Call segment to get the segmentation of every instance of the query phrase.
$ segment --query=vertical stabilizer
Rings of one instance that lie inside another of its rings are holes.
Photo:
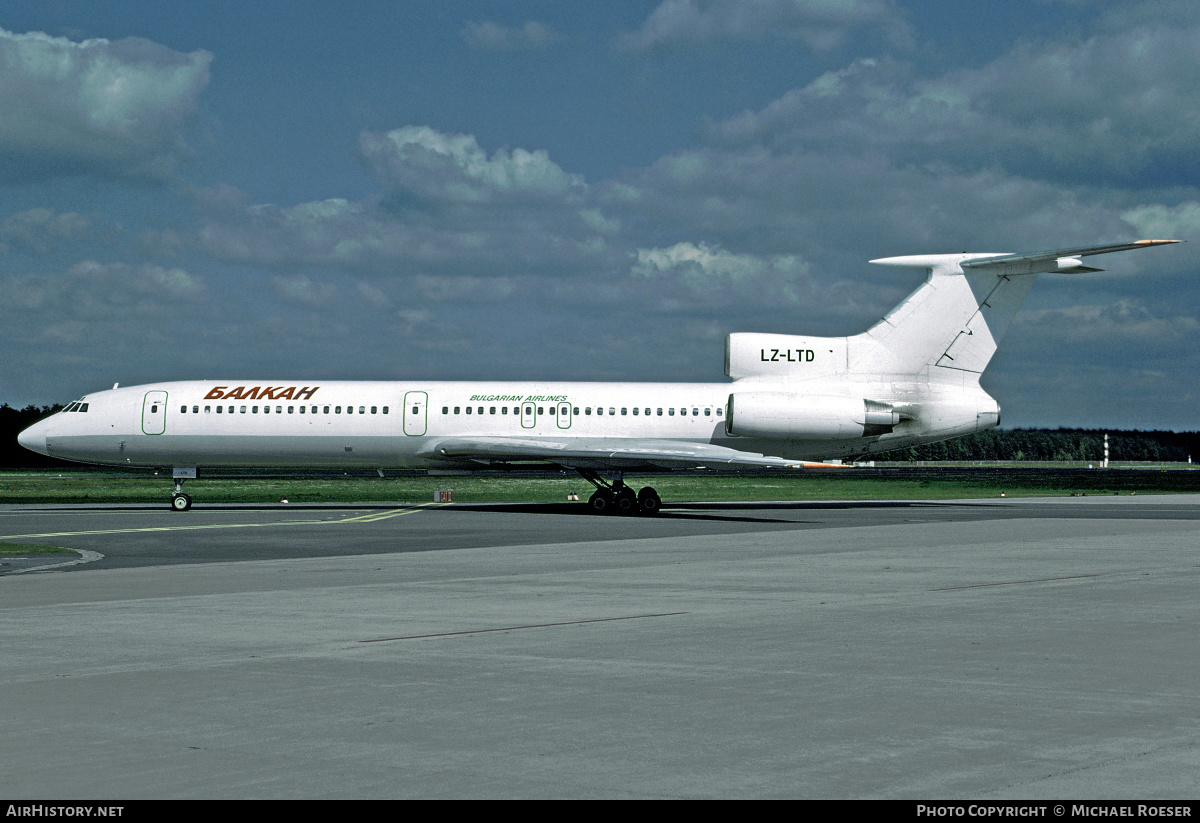
[[[986,270],[964,274],[963,263],[976,259],[994,259],[996,254],[958,254],[889,258],[872,261],[878,264],[923,267],[930,272],[927,281],[867,332],[850,338],[850,371],[867,374],[926,374],[930,377],[961,377],[962,371],[977,375],[983,372],[1036,279],[1035,274],[1011,275]],[[942,369],[960,373],[953,376]]]

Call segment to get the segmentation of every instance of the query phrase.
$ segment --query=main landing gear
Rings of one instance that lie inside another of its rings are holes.
[[[615,513],[625,515],[643,514],[648,515],[657,514],[661,507],[661,500],[654,488],[648,486],[635,493],[631,487],[625,485],[621,471],[609,473],[608,479],[604,479],[595,471],[577,469],[578,473],[595,486],[596,490],[589,499],[588,506],[593,514],[606,514]]]

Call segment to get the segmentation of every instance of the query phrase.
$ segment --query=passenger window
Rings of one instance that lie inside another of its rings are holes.
[[[240,413],[244,414],[247,410],[247,406],[241,406],[240,409]]]
[[[466,407],[466,414],[470,415],[471,414],[473,413],[473,408],[471,407]],[[414,407],[413,413],[417,415],[417,408],[419,407]]]
[[[182,414],[187,412],[187,408],[185,404],[183,407],[182,405],[180,410]]]
[[[204,409],[205,413],[211,413],[211,407],[206,405]]]
[[[544,407],[538,407],[537,410],[537,414],[541,416],[544,412]]]
[[[376,406],[372,406],[371,409],[371,414],[373,415],[377,414],[377,411],[378,407]]]
[[[460,414],[461,407],[454,407],[454,414],[456,415]]]
[[[341,414],[342,412],[342,407],[340,406],[336,406],[335,409],[335,413],[337,414]]]
[[[663,410],[662,408],[658,408],[657,411],[657,416],[662,416],[663,414]]]
[[[223,406],[219,405],[216,408],[216,413],[221,414],[219,413],[223,413]]]
[[[670,416],[674,416],[675,412],[674,408],[669,408],[668,411],[668,415]]]
[[[288,406],[288,413],[291,414],[293,413],[294,407],[292,406]]]
[[[330,412],[330,406],[327,405],[323,407],[323,413],[325,414],[329,414]]]
[[[199,407],[197,406],[193,406],[192,409],[192,413],[194,414],[199,413]]]
[[[347,406],[346,409],[346,413],[349,414],[353,414],[354,412],[354,407],[352,406]]]
[[[508,407],[506,405],[505,407],[501,407],[501,414],[506,415],[507,415],[508,411]]]
[[[580,412],[580,411],[579,407],[573,407],[573,415],[578,416]]]
[[[257,414],[259,411],[259,407],[257,406],[253,406],[252,409],[252,413]]]
[[[596,412],[597,415],[603,415],[604,411],[603,407],[597,407]]]
[[[267,414],[271,413],[271,407],[269,406],[264,406],[263,409],[263,414]]]
[[[365,406],[360,406],[358,410],[359,415],[360,414],[365,414]],[[417,412],[415,406],[414,408],[414,414],[418,413]]]
[[[489,407],[489,414],[493,414],[492,415],[496,414],[496,407],[492,406],[494,407]]]
[[[634,407],[633,410],[633,415],[637,416],[639,413],[639,409],[636,407]]]
[[[283,412],[283,407],[281,406],[276,406],[275,409],[275,413],[278,414],[282,414]]]
[[[389,408],[388,406],[384,406],[382,410],[382,413],[386,415],[387,414],[389,413]]]
[[[699,409],[697,408],[693,408],[692,411],[692,415],[694,416],[698,416],[699,414]]]
[[[585,410],[585,415],[591,415],[592,413],[592,408],[590,407],[586,407]]]
[[[610,415],[614,415],[617,413],[616,412],[615,408],[611,407],[610,407],[608,411]]]
[[[711,408],[705,408],[704,412],[705,416],[711,416]]]
[[[723,415],[723,408],[719,407],[716,410],[716,416],[718,417],[722,417]]]
[[[153,413],[157,413],[158,409],[158,408],[157,404],[153,404],[151,408],[151,412]]]
[[[304,406],[300,406],[299,409],[299,413],[304,415],[306,407]],[[243,406],[243,410],[244,412],[244,408]]]

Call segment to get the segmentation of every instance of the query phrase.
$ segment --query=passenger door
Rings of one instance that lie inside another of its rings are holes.
[[[142,432],[148,435],[159,435],[165,433],[166,415],[167,391],[150,391],[145,394],[142,412]]]
[[[420,391],[405,392],[403,411],[403,427],[405,435],[414,436],[422,436],[426,434],[427,428],[427,393]]]

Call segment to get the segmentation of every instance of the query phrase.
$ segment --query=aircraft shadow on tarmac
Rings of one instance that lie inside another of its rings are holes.
[[[578,502],[530,503],[454,503],[446,506],[428,507],[429,513],[459,511],[484,512],[512,514],[598,517],[598,521],[639,521],[643,522],[680,520],[794,524],[801,523],[797,519],[747,514],[751,512],[802,512],[867,510],[942,509],[956,506],[956,501],[774,501],[770,502],[686,502],[669,504],[653,516],[594,515],[586,504]],[[296,503],[242,504],[197,504],[190,514],[233,512],[301,511],[330,513],[340,511],[386,511],[401,508],[419,508],[415,503],[331,503],[309,504]],[[129,512],[170,511],[164,506],[143,504],[87,505],[84,510],[98,512]],[[67,505],[41,508],[45,512],[80,512],[80,507]],[[185,520],[189,515],[171,512],[175,516]],[[972,508],[977,510],[981,504],[974,502]]]
[[[786,512],[877,509],[907,509],[941,507],[954,504],[947,501],[916,502],[912,501],[798,501],[794,502],[723,502],[707,503],[691,502],[667,504],[654,516],[639,516],[601,515],[598,520],[692,520],[797,524],[801,520],[747,515],[735,516],[732,512],[760,512],[765,511]],[[588,506],[574,502],[556,503],[484,504],[454,504],[454,509],[505,513],[594,516]]]

